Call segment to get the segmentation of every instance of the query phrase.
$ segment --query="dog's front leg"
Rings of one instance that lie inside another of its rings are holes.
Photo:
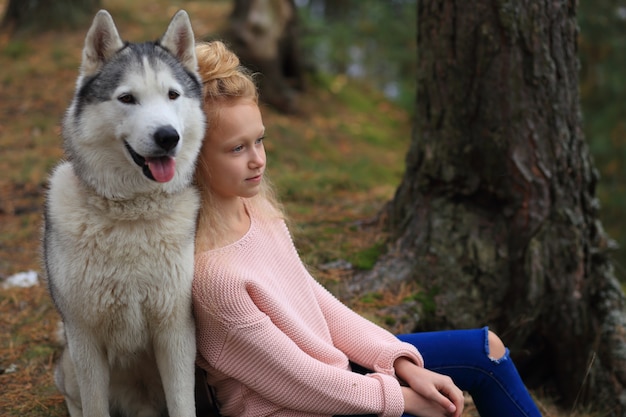
[[[195,356],[196,352],[195,341],[195,327],[190,313],[188,318],[183,322],[176,323],[172,328],[160,329],[155,339],[155,355],[166,398],[169,417],[195,417],[195,399],[194,395],[195,377]]]
[[[109,385],[110,373],[106,354],[98,343],[99,338],[85,329],[74,329],[66,324],[65,328],[69,353],[74,366],[75,375],[80,392],[83,417],[109,417]]]

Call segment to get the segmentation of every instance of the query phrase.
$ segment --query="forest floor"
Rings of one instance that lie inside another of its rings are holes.
[[[56,335],[59,319],[43,283],[40,244],[44,198],[48,172],[63,158],[60,121],[73,93],[86,28],[11,38],[6,33],[0,34],[0,173],[0,416],[67,416],[65,405],[52,380],[53,366],[61,350]],[[269,167],[280,195],[293,222],[297,245],[305,260],[325,283],[340,279],[345,272],[339,269],[322,270],[321,265],[344,258],[356,264],[385,238],[376,227],[365,227],[393,194],[402,174],[405,155],[410,141],[411,121],[407,113],[364,86],[354,86],[342,77],[326,79],[322,77],[300,99],[301,115],[288,117],[265,107],[262,112],[266,126]],[[230,7],[228,2],[103,0],[103,4],[112,14],[123,38],[134,40],[154,39],[160,35],[177,9],[184,8],[189,12],[197,38],[213,33],[224,23]],[[560,410],[539,390],[533,393],[545,416],[592,416],[581,412],[570,413]],[[25,288],[3,286],[6,278],[29,271],[39,276],[38,284]],[[469,398],[466,416],[477,416]],[[0,13],[4,8],[7,0],[0,0]]]

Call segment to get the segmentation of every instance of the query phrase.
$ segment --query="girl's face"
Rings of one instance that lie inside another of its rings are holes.
[[[259,107],[256,103],[249,101],[238,101],[231,105],[228,105],[221,109],[214,126],[209,126],[205,137],[200,156],[208,170],[208,184],[216,195],[225,199],[241,197],[248,198],[258,194],[264,171],[266,160],[263,138],[265,131]]]

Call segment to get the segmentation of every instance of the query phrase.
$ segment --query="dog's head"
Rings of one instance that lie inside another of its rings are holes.
[[[181,10],[172,19],[164,35],[157,42],[129,43],[122,41],[109,13],[101,9],[95,17],[86,37],[80,72],[73,101],[66,114],[63,126],[65,144],[68,156],[73,163],[78,176],[100,194],[108,198],[131,198],[138,194],[160,190],[173,193],[189,185],[204,132],[204,115],[202,107],[202,86],[197,73],[197,63],[194,47],[194,36],[187,13]]]

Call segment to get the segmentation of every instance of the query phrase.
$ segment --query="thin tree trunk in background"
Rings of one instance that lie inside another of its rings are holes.
[[[303,65],[298,44],[298,24],[297,11],[293,0],[234,0],[234,7],[230,17],[230,24],[224,38],[238,55],[245,66],[261,75],[258,79],[261,100],[286,113],[294,113],[298,111],[296,100],[296,92],[304,89]]]
[[[10,31],[23,30],[30,30],[39,31],[62,27],[74,27],[91,19],[93,15],[101,6],[101,0],[13,0],[9,0],[2,22],[2,28]]]
[[[511,349],[528,385],[552,388],[564,405],[589,404],[614,416],[626,416],[626,302],[607,255],[611,245],[598,218],[599,204],[595,195],[597,175],[582,133],[578,89],[576,1],[496,0],[422,0],[418,2],[418,52],[416,122],[405,175],[385,214],[394,237],[391,251],[369,272],[358,275],[349,285],[353,292],[379,291],[384,287],[415,285],[419,290],[410,301],[389,309],[398,320],[391,330],[402,331],[491,326]]]

